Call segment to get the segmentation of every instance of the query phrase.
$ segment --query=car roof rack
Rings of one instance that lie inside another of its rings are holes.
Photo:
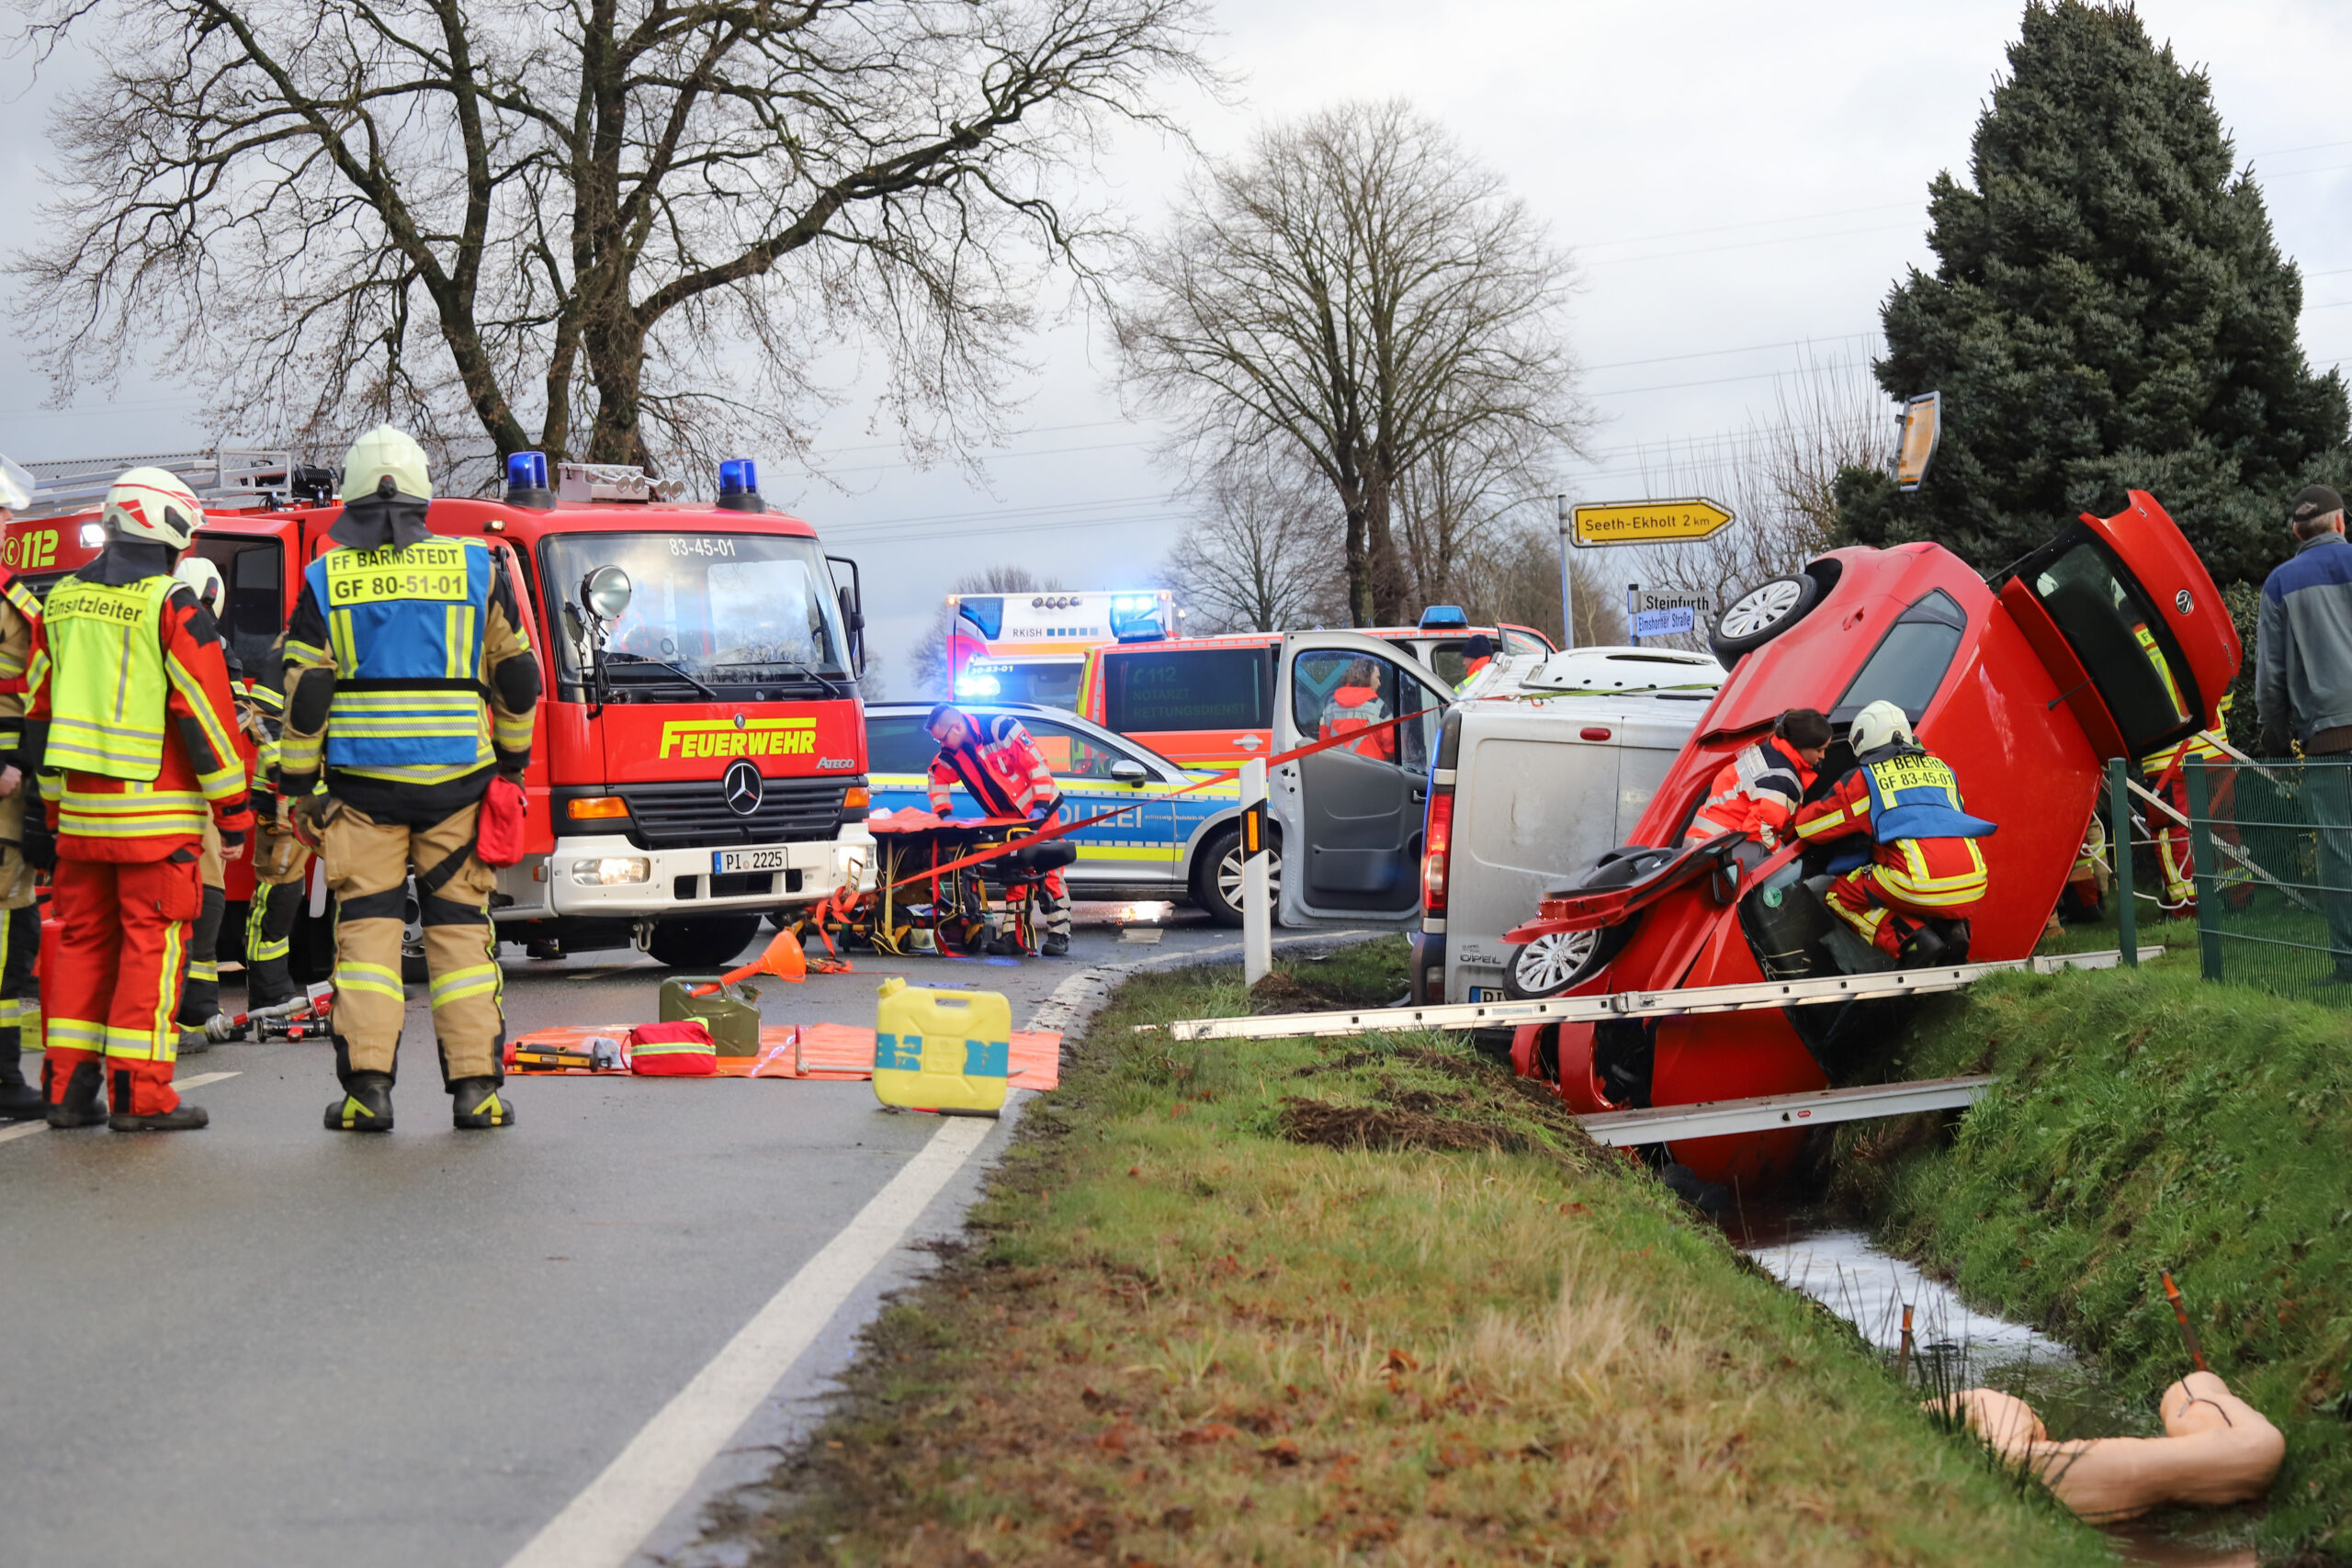
[[[107,457],[37,461],[22,464],[37,481],[31,505],[17,514],[22,518],[47,518],[98,510],[114,480],[130,468],[158,467],[182,479],[209,510],[232,510],[276,505],[299,484],[311,489],[332,481],[323,470],[298,467],[286,450],[218,447],[205,450]]]

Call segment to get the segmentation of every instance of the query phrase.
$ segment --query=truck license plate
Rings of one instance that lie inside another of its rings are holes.
[[[783,870],[786,864],[785,852],[780,849],[758,849],[713,852],[713,874],[721,874]]]

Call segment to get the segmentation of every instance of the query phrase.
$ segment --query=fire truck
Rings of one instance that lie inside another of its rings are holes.
[[[434,533],[481,539],[507,562],[542,671],[544,693],[535,724],[525,856],[502,873],[492,904],[502,935],[540,955],[636,944],[670,965],[709,966],[735,954],[756,935],[762,914],[813,900],[872,874],[864,717],[855,682],[864,663],[861,586],[856,563],[825,554],[813,526],[767,508],[750,459],[722,463],[716,504],[682,500],[678,485],[629,467],[558,463],[551,479],[542,454],[513,455],[501,499],[437,498],[426,514]],[[224,451],[32,465],[36,502],[0,536],[0,561],[41,594],[104,543],[96,514],[111,479],[132,466],[164,467],[187,481],[208,506],[193,550],[217,562],[227,588],[222,636],[247,675],[277,683],[277,645],[310,564],[339,511],[333,475],[277,452]],[[332,964],[332,918],[322,875],[315,864],[294,949],[298,970],[321,978]],[[232,906],[251,895],[250,869],[230,868]],[[225,930],[243,931],[242,911],[232,907]]]
[[[1176,635],[1178,612],[1169,590],[1045,591],[951,595],[946,602],[951,613],[947,643],[949,689],[956,698],[988,701],[1023,701],[1075,710],[1089,652],[1102,646],[1153,641]]]

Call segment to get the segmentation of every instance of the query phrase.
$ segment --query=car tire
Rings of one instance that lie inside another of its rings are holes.
[[[1728,671],[1739,658],[1786,632],[1811,611],[1821,596],[1820,584],[1810,572],[1772,578],[1740,594],[1708,630],[1709,649]]]
[[[646,950],[656,961],[671,968],[716,970],[723,968],[757,938],[762,921],[757,914],[662,920],[655,925]]]
[[[1602,933],[1593,931],[1546,933],[1527,943],[1515,945],[1508,953],[1504,968],[1504,990],[1511,999],[1543,999],[1561,994],[1586,976],[1595,965],[1602,948]]]
[[[1195,859],[1191,889],[1193,901],[1220,925],[1238,928],[1243,922],[1243,911],[1238,902],[1241,863],[1239,826],[1234,824],[1214,836]],[[1275,902],[1274,923],[1279,923],[1279,899],[1282,854],[1278,840],[1269,848],[1269,886]]]

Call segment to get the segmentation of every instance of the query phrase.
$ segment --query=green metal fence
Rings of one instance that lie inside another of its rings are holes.
[[[2352,1008],[2352,755],[2283,762],[2190,761],[2184,768],[2187,845],[2192,856],[2203,975]],[[2136,803],[2149,831],[2179,835],[2180,823],[2143,799]]]

